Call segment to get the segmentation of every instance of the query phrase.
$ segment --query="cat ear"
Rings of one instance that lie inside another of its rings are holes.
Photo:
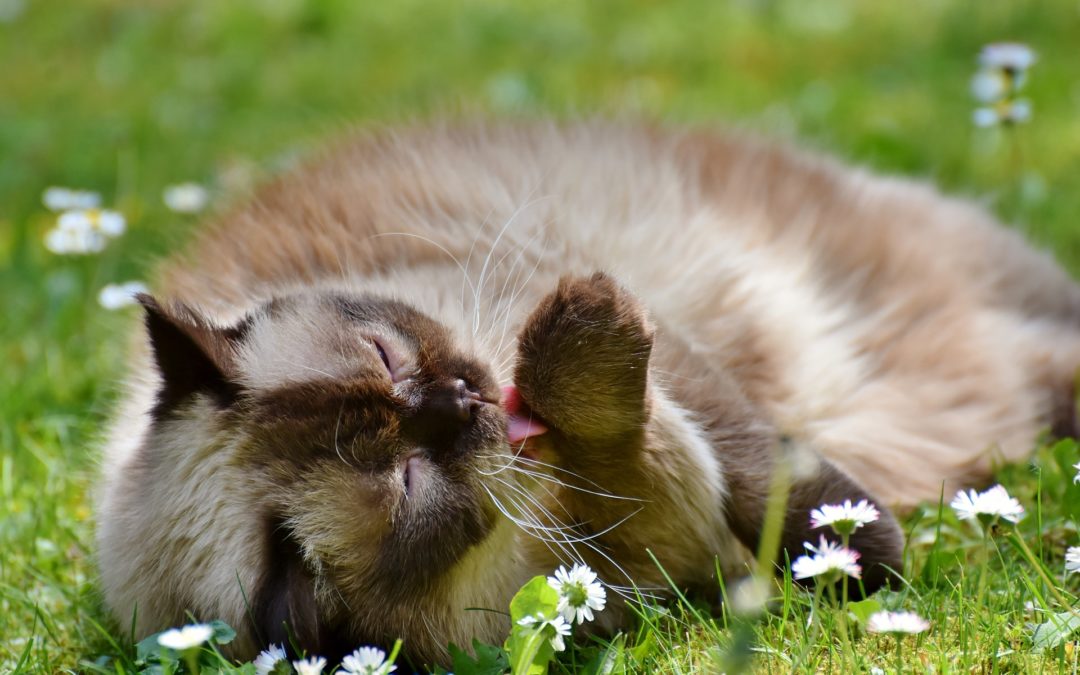
[[[180,304],[165,307],[148,294],[138,294],[136,298],[146,311],[145,322],[151,347],[162,381],[155,413],[167,411],[192,395],[200,392],[210,394],[223,406],[235,399],[240,388],[236,381],[236,351],[250,324],[250,319],[230,328],[216,327],[187,306]]]

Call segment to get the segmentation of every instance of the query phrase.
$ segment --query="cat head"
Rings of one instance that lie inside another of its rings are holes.
[[[181,428],[195,403],[213,421],[216,452],[228,452],[228,464],[245,476],[246,485],[219,488],[245,490],[262,523],[264,543],[252,562],[259,566],[257,587],[247,590],[256,642],[294,642],[328,656],[362,640],[378,642],[423,632],[407,623],[427,599],[439,597],[448,571],[495,528],[499,514],[484,478],[507,460],[507,414],[500,404],[502,393],[489,366],[456,344],[445,327],[403,303],[375,297],[338,294],[302,294],[274,300],[230,327],[215,326],[187,307],[163,305],[142,295],[150,344],[161,379],[150,431]],[[144,462],[174,462],[175,458],[157,455],[149,442]],[[366,608],[379,608],[369,621],[363,620]],[[204,545],[215,545],[212,532]]]

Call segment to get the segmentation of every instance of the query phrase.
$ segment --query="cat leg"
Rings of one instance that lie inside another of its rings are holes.
[[[720,414],[709,420],[706,409],[688,411],[661,385],[649,366],[654,344],[654,331],[637,299],[604,274],[564,279],[530,316],[522,333],[515,379],[523,399],[549,427],[548,443],[568,486],[559,493],[559,508],[579,522],[578,534],[599,550],[583,550],[583,557],[596,567],[640,583],[657,580],[656,568],[645,549],[651,551],[674,580],[699,579],[711,569],[714,555],[731,560],[737,547],[732,535],[748,548],[757,549],[779,436],[737,391],[710,391],[711,400],[724,393]],[[812,453],[813,470],[800,473],[791,485],[782,544],[791,559],[803,552],[803,541],[816,541],[818,532],[810,532],[809,510],[826,503],[870,496],[831,464]],[[851,542],[863,555],[867,591],[889,580],[888,568],[899,569],[902,537],[893,517],[882,507],[882,519],[861,531]],[[732,387],[721,378],[711,379],[716,387]]]

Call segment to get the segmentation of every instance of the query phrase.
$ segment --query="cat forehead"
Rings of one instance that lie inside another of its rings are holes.
[[[333,380],[366,373],[380,374],[383,367],[375,346],[376,342],[398,354],[411,354],[422,348],[429,352],[443,350],[447,345],[446,331],[433,321],[402,303],[374,297],[330,295],[301,295],[275,300],[254,316],[238,352],[238,375],[243,385],[251,389],[265,390],[320,380]]]

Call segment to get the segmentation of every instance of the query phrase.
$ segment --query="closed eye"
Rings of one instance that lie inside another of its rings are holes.
[[[373,344],[377,351],[379,356],[387,370],[388,373],[393,381],[394,378],[394,373],[386,351],[382,345],[380,344],[378,340],[372,339]]]

